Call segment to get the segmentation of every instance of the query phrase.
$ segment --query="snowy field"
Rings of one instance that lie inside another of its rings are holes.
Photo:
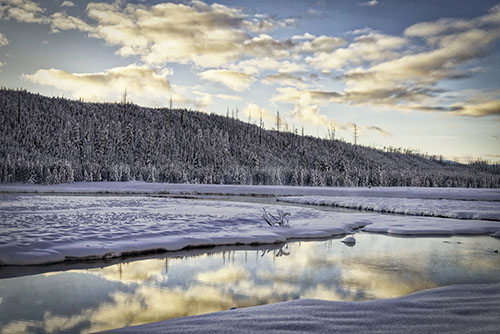
[[[360,227],[361,231],[405,235],[422,235],[489,234],[500,233],[500,222],[477,220],[472,221],[425,217],[386,215],[374,213],[346,213],[316,210],[311,208],[206,200],[180,199],[139,196],[88,196],[0,195],[0,218],[2,226],[0,233],[0,263],[6,265],[28,265],[60,262],[65,260],[110,258],[130,254],[156,250],[173,251],[189,247],[246,244],[265,244],[281,242],[296,238],[322,238],[353,233]],[[289,213],[290,228],[269,226],[263,218],[263,206],[267,211],[276,214],[280,208]]]
[[[465,333],[498,333],[500,326],[498,319],[500,312],[500,283],[490,285],[458,285],[427,290],[403,297],[392,299],[386,299],[364,302],[335,302],[305,299],[267,305],[182,318],[111,331],[107,333],[260,333],[309,332],[324,333]]]
[[[241,203],[178,199],[125,196],[51,196],[1,195],[0,200],[0,219],[2,223],[0,234],[0,263],[24,265],[60,262],[69,259],[88,259],[116,257],[125,254],[155,250],[165,250],[172,251],[190,247],[241,244],[259,244],[283,242],[291,238],[320,238],[349,233],[352,229],[369,223],[361,215],[357,219],[346,217],[335,220],[325,212],[304,208],[286,208],[291,215],[292,228],[271,227],[262,218],[262,205]],[[264,206],[270,211],[275,211],[280,207]],[[490,231],[492,227],[482,226]]]
[[[295,196],[311,195],[318,196],[339,196],[409,198],[434,199],[447,199],[500,201],[500,189],[441,188],[390,187],[355,188],[275,186],[235,185],[180,184],[153,183],[132,181],[128,182],[77,182],[69,184],[45,185],[23,184],[0,184],[0,192],[77,193],[110,193],[133,194],[161,193],[180,194],[217,194],[250,195]]]
[[[411,236],[433,236],[476,235],[500,237],[500,191],[495,189],[391,188],[323,188],[300,187],[156,184],[139,182],[115,183],[104,182],[55,185],[0,184],[0,265],[34,265],[67,262],[71,260],[99,260],[159,251],[169,251],[221,245],[249,245],[282,243],[288,240],[339,237],[363,238],[358,232]],[[484,333],[499,331],[497,315],[500,310],[500,285],[461,285],[425,291],[405,297],[364,302],[331,302],[306,299],[177,319],[119,331],[152,333],[167,332],[241,332],[242,327],[249,332],[277,332],[290,329],[306,332],[312,331],[397,332],[420,332],[453,331],[467,329]],[[276,216],[280,209],[289,213],[290,227],[269,226],[263,216],[263,209]],[[230,202],[217,195],[239,195],[270,196],[266,203]],[[304,206],[299,203],[364,209],[372,212],[339,212]],[[153,196],[159,194],[208,195],[211,199],[180,198]],[[274,201],[278,198],[292,204]],[[488,251],[493,257],[495,248]],[[357,247],[355,243],[345,245]],[[408,215],[386,214],[403,213]]]
[[[478,219],[500,221],[500,202],[496,201],[464,200],[435,199],[407,198],[362,197],[321,196],[291,196],[287,197],[281,197],[276,200],[283,202],[302,204],[348,208],[361,210],[422,216],[464,219]]]

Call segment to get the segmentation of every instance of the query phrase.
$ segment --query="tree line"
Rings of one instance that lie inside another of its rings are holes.
[[[147,108],[129,103],[92,103],[38,95],[22,90],[0,89],[0,119],[2,126],[0,132],[0,181],[50,184],[80,181],[120,181],[141,180],[149,182],[330,186],[414,186],[447,187],[500,187],[500,166],[478,163],[465,165],[443,161],[405,152],[385,151],[351,144],[343,141],[322,139],[288,132],[267,130],[260,125],[249,124],[230,117],[182,109],[162,108]]]

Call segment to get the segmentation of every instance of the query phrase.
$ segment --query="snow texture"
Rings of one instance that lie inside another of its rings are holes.
[[[0,192],[24,192],[57,193],[125,193],[137,194],[141,193],[200,194],[264,195],[285,196],[299,196],[303,195],[320,196],[365,197],[400,198],[441,199],[500,201],[500,189],[443,188],[388,187],[361,187],[357,188],[327,187],[280,186],[236,185],[181,184],[153,183],[135,181],[128,182],[78,182],[66,184],[48,185],[43,185],[12,183],[0,184]]]
[[[294,238],[320,238],[352,233],[353,229],[361,228],[362,231],[406,235],[492,234],[500,231],[500,222],[478,220],[474,221],[424,217],[385,215],[373,213],[342,213],[299,207],[287,207],[291,228],[270,227],[262,217],[262,204],[201,200],[163,198],[139,196],[58,196],[0,195],[0,264],[23,265],[53,263],[69,260],[109,258],[155,250],[172,251],[190,247],[247,244],[265,244],[281,242]],[[274,213],[283,207],[272,205],[264,205],[267,210]]]
[[[305,299],[207,314],[164,321],[109,331],[108,333],[204,333],[282,333],[286,332],[303,333],[464,333],[498,333],[500,326],[498,319],[500,312],[500,283],[490,285],[457,285],[421,291],[404,297],[363,302],[334,302]]]
[[[0,200],[0,264],[10,264],[25,265],[60,262],[65,260],[80,259],[108,258],[133,253],[156,250],[165,250],[172,251],[190,247],[243,244],[264,244],[283,242],[291,238],[321,238],[350,233],[351,229],[367,224],[359,219],[336,219],[334,215],[314,209],[288,207],[292,228],[274,227],[269,226],[262,217],[262,205],[243,203],[127,196],[51,196],[1,195]],[[267,211],[276,212],[281,207],[266,205]]]
[[[464,219],[478,219],[500,221],[500,202],[494,201],[474,201],[435,199],[420,199],[394,198],[372,197],[350,197],[328,196],[302,196],[298,197],[281,197],[276,200],[289,203],[306,204],[324,206],[338,207],[380,212],[424,216]]]

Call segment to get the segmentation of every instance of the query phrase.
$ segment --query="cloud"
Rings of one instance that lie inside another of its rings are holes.
[[[0,62],[0,72],[2,71],[2,67],[6,64],[1,62]]]
[[[207,93],[198,91],[196,91],[193,93],[201,97],[195,99],[190,103],[194,104],[195,108],[201,111],[205,111],[207,107],[213,103],[212,94]]]
[[[330,124],[343,129],[347,126],[322,114],[320,110],[320,106],[329,105],[327,104],[333,103],[339,98],[340,94],[336,92],[307,90],[302,90],[291,87],[278,87],[276,95],[272,97],[271,101],[292,104],[294,107],[292,114],[295,119],[302,122],[306,122],[310,124],[324,126]]]
[[[500,116],[500,99],[496,99],[498,100],[494,100],[478,103],[461,103],[452,105],[452,109],[454,114],[464,116],[471,116],[475,117],[488,116],[493,115]]]
[[[453,79],[457,77],[457,70],[460,65],[469,61],[485,55],[491,43],[500,36],[500,31],[488,31],[476,29],[454,34],[448,38],[443,38],[435,49],[414,54],[406,55],[380,63],[366,69],[360,68],[344,72],[344,76],[346,83],[346,88],[344,92],[345,101],[354,104],[385,104],[390,107],[397,107],[407,105],[411,102],[417,102],[421,103],[432,102],[443,91],[435,88],[440,81]],[[473,49],[469,45],[474,45]]]
[[[276,83],[281,86],[290,86],[294,87],[303,88],[307,86],[304,81],[301,77],[297,77],[287,73],[279,73],[277,74],[271,74],[267,76],[266,77],[262,82],[262,83],[270,85]]]
[[[261,33],[269,31],[274,29],[278,27],[284,28],[296,25],[296,19],[292,18],[277,19],[266,15],[256,14],[252,17],[247,17],[243,22],[242,26],[247,30],[251,32],[257,33]]]
[[[369,131],[374,131],[381,135],[392,137],[393,136],[392,133],[389,132],[377,126],[366,126],[365,129]]]
[[[276,115],[264,108],[259,107],[259,106],[254,103],[250,103],[244,108],[243,112],[245,116],[245,120],[246,119],[250,118],[251,120],[259,122],[261,116],[264,123],[273,124],[275,124],[274,123],[276,119]]]
[[[396,52],[408,43],[404,38],[373,32],[354,37],[354,41],[344,48],[337,48],[334,52],[322,51],[316,52],[314,56],[307,57],[306,61],[314,67],[324,71],[339,70],[349,65],[358,65],[365,62],[374,63],[384,61],[395,58],[400,54]],[[341,45],[339,40],[337,45]]]
[[[6,36],[1,33],[0,34],[0,47],[1,47],[5,46],[9,44],[9,41]]]
[[[50,26],[52,32],[59,32],[63,30],[78,30],[88,32],[92,32],[93,28],[82,20],[76,17],[71,16],[64,12],[58,12],[50,15]]]
[[[19,22],[32,23],[47,23],[47,19],[43,15],[44,10],[36,3],[30,0],[12,0],[6,1],[4,0],[0,2],[0,17],[9,20],[15,20]]]
[[[237,63],[229,65],[229,69],[236,71],[241,71],[247,74],[256,75],[263,71],[267,70],[272,71],[278,71],[284,73],[301,72],[305,70],[305,66],[299,63],[286,60],[281,61],[267,57],[263,57],[259,58],[255,58],[241,61]]]
[[[255,80],[255,78],[248,74],[241,72],[226,70],[210,70],[199,73],[199,75],[203,80],[207,80],[220,83],[233,90],[238,91],[243,91],[247,89]]]
[[[500,9],[495,7],[486,15],[468,20],[460,19],[443,19],[433,22],[424,22],[411,26],[405,31],[406,37],[403,44],[395,40],[388,43],[389,53],[382,52],[380,60],[372,63],[364,64],[358,61],[366,59],[348,56],[345,50],[356,49],[353,45],[374,37],[372,32],[359,36],[345,49],[338,49],[334,53],[346,53],[345,61],[349,63],[358,63],[362,66],[345,70],[339,78],[345,81],[345,87],[337,102],[356,105],[379,106],[386,109],[443,112],[464,116],[485,116],[498,114],[496,102],[499,96],[480,101],[469,102],[470,96],[462,94],[462,102],[449,103],[445,96],[446,91],[437,87],[442,81],[468,78],[478,73],[477,68],[464,67],[469,63],[477,60],[491,52],[491,47],[500,37]],[[318,65],[327,69],[346,65],[338,57],[323,61],[319,57],[309,60],[313,65],[318,60]],[[425,38],[427,45],[416,47],[410,43],[416,36]],[[393,49],[398,45],[407,49]]]
[[[22,78],[38,84],[52,86],[65,91],[71,91],[74,98],[80,98],[91,101],[120,101],[126,88],[128,96],[128,100],[150,106],[167,105],[170,91],[170,84],[166,77],[168,70],[155,70],[148,67],[133,64],[128,66],[112,68],[103,72],[93,73],[71,73],[56,69],[42,69],[38,70],[33,74],[24,74]]]
[[[311,53],[328,52],[332,52],[342,46],[346,44],[346,40],[342,39],[343,38],[332,37],[321,35],[323,36],[315,37],[306,41],[302,44],[301,49],[302,52]]]
[[[226,100],[237,101],[241,100],[242,99],[241,96],[232,95],[226,94],[216,94],[215,96],[220,99]]]
[[[486,27],[494,27],[499,25],[500,19],[500,4],[490,9],[486,15],[471,19],[462,19],[444,18],[431,22],[421,22],[408,27],[404,32],[405,36],[429,38],[438,35],[451,34],[468,30]]]
[[[361,6],[374,7],[380,3],[376,0],[368,0],[370,1],[365,1],[358,4]]]
[[[262,34],[258,36],[244,42],[243,44],[245,52],[251,55],[259,57],[285,58],[290,56],[290,52],[295,46],[294,41],[290,39],[282,41],[276,40],[270,36],[265,34]]]
[[[73,2],[69,1],[65,0],[67,1],[63,1],[61,4],[61,7],[71,7],[75,6]]]
[[[88,5],[87,10],[88,16],[97,22],[92,37],[103,39],[111,45],[119,46],[118,54],[125,56],[137,55],[150,64],[161,64],[170,62],[185,63],[193,63],[199,66],[208,67],[220,66],[239,59],[244,52],[255,54],[261,54],[269,41],[263,35],[253,40],[246,29],[253,30],[266,30],[262,27],[272,27],[276,23],[269,17],[255,17],[249,18],[243,11],[216,3],[209,5],[200,1],[193,1],[189,5],[169,3],[162,3],[151,7],[134,5],[129,4],[123,8],[115,4],[92,3]]]

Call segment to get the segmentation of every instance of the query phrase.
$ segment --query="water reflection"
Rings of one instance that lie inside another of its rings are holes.
[[[101,268],[48,273],[0,280],[0,327],[2,333],[41,332],[92,332],[178,317],[299,298],[311,298],[348,301],[395,297],[431,287],[461,283],[485,283],[500,282],[500,256],[492,251],[499,248],[500,240],[484,237],[424,238],[399,238],[361,233],[356,235],[357,244],[351,248],[345,246],[340,239],[316,242],[298,242],[261,249],[230,250],[190,256],[150,259],[116,264]]]

